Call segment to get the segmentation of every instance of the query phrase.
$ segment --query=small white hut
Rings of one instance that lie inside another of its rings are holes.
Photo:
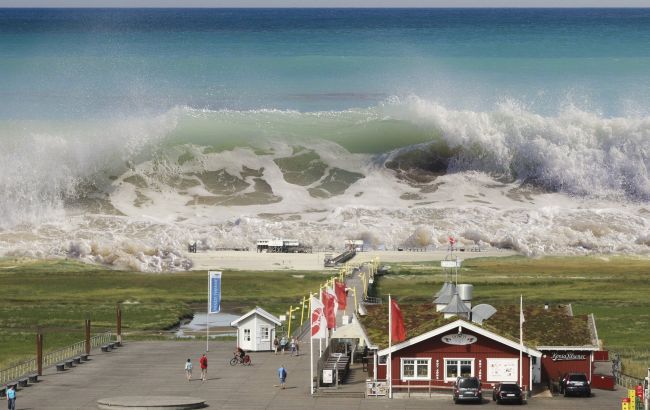
[[[257,307],[235,320],[231,322],[231,326],[237,328],[237,345],[247,351],[266,351],[273,350],[273,341],[275,337],[275,327],[281,325],[280,319],[269,313],[260,307]]]

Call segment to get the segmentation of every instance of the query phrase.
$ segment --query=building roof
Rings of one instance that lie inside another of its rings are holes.
[[[526,346],[522,346],[518,343],[485,329],[482,327],[468,322],[462,319],[457,320],[435,329],[392,346],[379,351],[378,355],[384,355],[413,345],[428,339],[458,329],[459,333],[464,329],[474,332],[506,345],[512,348],[523,352],[532,356],[541,357],[542,353],[538,350],[532,349]]]
[[[268,320],[268,321],[273,323],[277,326],[281,326],[281,321],[275,316],[266,311],[260,307],[256,307],[256,308],[248,312],[229,324],[233,327],[237,327],[238,324],[254,314],[257,314]]]
[[[449,283],[447,287],[443,286],[444,287],[440,290],[439,294],[434,301],[434,303],[439,304],[448,304],[451,300],[452,296],[456,293],[457,293],[457,288],[455,284],[451,283]]]
[[[452,297],[449,304],[440,312],[450,314],[456,314],[461,313],[468,314],[472,311],[462,302],[457,292]]]
[[[591,336],[586,315],[569,316],[564,308],[551,308],[547,310],[540,306],[529,306],[524,308],[525,321],[523,326],[524,344],[533,347],[583,346],[587,350],[593,350],[594,345]],[[445,319],[442,312],[437,312],[434,304],[402,304],[401,307],[408,339],[416,337],[455,321],[457,317]],[[498,311],[481,325],[473,324],[515,342],[519,342],[519,306],[495,306]],[[359,318],[371,343],[381,349],[388,346],[388,316],[387,307],[382,305],[368,305],[367,310],[367,315]]]

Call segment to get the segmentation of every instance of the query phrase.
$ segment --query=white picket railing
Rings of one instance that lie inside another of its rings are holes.
[[[81,341],[60,349],[47,353],[43,355],[43,368],[47,368],[80,355],[85,352],[85,341]],[[15,364],[5,369],[0,369],[0,385],[6,384],[7,382],[14,381],[26,376],[37,372],[37,367],[36,358],[32,358]],[[113,338],[112,332],[109,331],[104,333],[91,337],[90,342],[91,349],[111,342]]]

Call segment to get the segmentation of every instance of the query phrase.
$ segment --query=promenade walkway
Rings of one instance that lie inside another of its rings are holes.
[[[209,354],[209,380],[203,384],[199,379],[188,383],[185,379],[183,369],[184,361],[189,357],[198,369],[198,358],[205,346],[205,341],[185,342],[127,342],[125,347],[109,353],[99,353],[91,357],[92,361],[62,373],[47,371],[38,384],[18,391],[17,409],[27,410],[96,409],[96,400],[106,397],[136,395],[195,396],[206,400],[210,409],[280,409],[284,410],[303,409],[361,409],[366,410],[389,409],[457,409],[448,397],[429,399],[405,399],[311,398],[308,391],[309,369],[309,355],[304,350],[300,356],[276,355],[270,352],[252,353],[253,367],[233,366],[228,365],[235,342],[212,342]],[[625,396],[623,392],[595,391],[596,397],[588,398],[564,398],[560,397],[532,400],[526,407],[530,409],[572,409],[609,410],[620,407],[619,397]],[[277,387],[276,369],[284,363],[288,370],[287,390],[282,390]],[[0,400],[0,406],[6,406],[6,402]],[[196,378],[199,372],[195,370]]]

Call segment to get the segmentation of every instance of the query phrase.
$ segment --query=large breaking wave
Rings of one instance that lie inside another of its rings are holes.
[[[217,247],[224,242],[249,245],[259,236],[296,236],[317,246],[338,246],[342,235],[366,235],[375,246],[392,246],[411,240],[425,226],[433,244],[451,232],[468,240],[517,249],[527,253],[620,252],[647,253],[649,244],[648,203],[650,199],[650,117],[606,117],[567,106],[554,116],[541,116],[513,102],[505,102],[489,112],[452,110],[432,101],[411,97],[403,99],[393,98],[367,109],[305,113],[285,110],[211,111],[180,107],[157,116],[68,123],[1,123],[3,149],[0,153],[0,251],[6,254],[65,255],[148,270],[179,269],[188,267],[181,251],[189,240],[199,239],[205,248]]]

